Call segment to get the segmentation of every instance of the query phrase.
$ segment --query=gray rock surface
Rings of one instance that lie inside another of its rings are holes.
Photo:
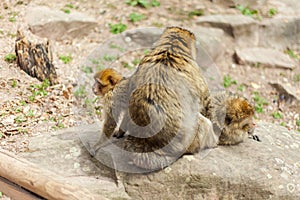
[[[239,46],[251,45],[252,46],[258,42],[258,32],[257,34],[258,27],[257,22],[252,18],[251,17],[240,14],[241,15],[211,15],[203,16],[199,17],[196,23],[199,25],[223,29],[223,31],[234,38]],[[250,44],[244,40],[249,41],[250,39],[251,43]]]
[[[270,49],[255,47],[253,48],[249,48],[237,49],[236,52],[236,58],[239,64],[248,64],[259,67],[275,67],[287,69],[292,69],[296,67],[297,63],[291,58],[286,54],[277,50],[273,49]]]
[[[56,10],[50,9],[52,8],[41,6],[32,7],[34,6],[28,8],[26,16],[26,20],[29,25],[31,31],[35,34],[41,37],[45,37],[50,39],[59,40],[67,39],[80,38],[88,34],[92,29],[96,27],[97,23],[96,20],[83,14],[73,11],[69,14],[64,13],[63,11]]]
[[[258,34],[259,32],[259,40],[258,45],[263,47],[274,48],[281,50],[285,50],[288,46],[291,49],[300,51],[300,15],[296,16],[291,16],[277,17],[263,20],[259,25]]]
[[[65,177],[70,181],[87,188],[95,194],[99,194],[110,199],[221,199],[300,199],[300,135],[283,127],[261,122],[257,126],[255,132],[262,141],[258,142],[250,139],[245,142],[235,146],[220,146],[204,154],[190,155],[184,156],[170,166],[161,171],[144,174],[129,174],[120,172],[114,173],[114,171],[89,156],[88,152],[82,144],[79,137],[85,144],[86,140],[95,140],[99,133],[100,124],[82,126],[60,131],[54,134],[37,136],[30,139],[29,152],[18,154],[41,167],[55,172]]]

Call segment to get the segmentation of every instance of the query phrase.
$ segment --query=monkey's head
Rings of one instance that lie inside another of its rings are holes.
[[[237,144],[244,141],[249,135],[253,135],[254,129],[253,117],[254,115],[254,109],[245,98],[239,97],[229,97],[226,102],[226,113],[224,126],[221,133],[219,140],[219,143],[222,144],[229,145],[233,144]]]
[[[112,90],[113,90],[117,83],[119,83],[122,79],[123,78],[122,75],[115,70],[111,68],[106,68],[108,69],[101,70],[97,72],[94,76],[94,78],[95,82],[93,86],[93,91],[95,95],[98,95],[103,96],[108,92]]]
[[[240,97],[232,97],[227,100],[226,104],[226,108],[225,125],[226,130],[230,130],[230,132],[236,132],[236,134],[240,134],[245,133],[252,135],[254,131],[254,124],[253,120],[254,114],[254,107],[249,103],[247,99]]]

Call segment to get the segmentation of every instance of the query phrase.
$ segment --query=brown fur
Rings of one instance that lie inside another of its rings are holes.
[[[254,128],[253,118],[254,116],[254,109],[252,105],[250,105],[247,99],[237,96],[230,94],[226,94],[225,92],[210,96],[211,98],[208,114],[214,125],[214,131],[220,134],[219,143],[221,145],[234,145],[243,142],[248,136],[253,134]]]
[[[199,67],[195,60],[196,51],[194,34],[184,29],[176,27],[170,27],[165,30],[150,53],[143,58],[135,73],[123,83],[122,89],[118,86],[112,91],[112,114],[113,118],[118,118],[120,111],[125,110],[120,129],[126,131],[129,135],[124,141],[123,148],[127,151],[132,152],[132,160],[135,165],[142,168],[151,169],[160,169],[168,165],[178,159],[183,153],[194,153],[203,148],[212,147],[216,146],[218,137],[214,133],[212,127],[212,123],[200,113],[204,112],[209,94],[208,87]],[[109,126],[111,129],[102,129],[106,136],[111,135],[111,130],[116,128],[116,122],[112,123],[106,118],[104,127]]]

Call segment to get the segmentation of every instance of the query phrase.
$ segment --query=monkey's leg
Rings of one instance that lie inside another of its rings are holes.
[[[187,150],[186,153],[191,154],[195,153],[202,149],[216,147],[219,139],[219,135],[216,133],[214,131],[212,122],[207,118],[203,116],[203,115],[199,113],[198,115],[198,119],[195,130],[195,137],[193,141]]]
[[[113,117],[109,114],[107,114],[104,122],[101,135],[99,139],[95,145],[94,144],[93,151],[91,153],[93,157],[99,149],[107,145],[110,137],[112,136],[113,132],[114,132],[117,125]]]

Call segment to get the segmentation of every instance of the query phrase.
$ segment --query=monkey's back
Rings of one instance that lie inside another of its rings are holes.
[[[171,140],[178,140],[173,143],[177,145],[180,144],[185,145],[184,140],[191,140],[196,122],[197,114],[204,106],[204,100],[208,95],[207,85],[201,74],[200,69],[194,60],[188,57],[173,52],[169,49],[163,49],[155,48],[149,55],[145,56],[137,70],[130,78],[129,83],[129,113],[131,120],[131,124],[128,128],[130,135],[140,138],[145,138],[146,142],[151,144],[154,149],[160,148],[169,144]]]

